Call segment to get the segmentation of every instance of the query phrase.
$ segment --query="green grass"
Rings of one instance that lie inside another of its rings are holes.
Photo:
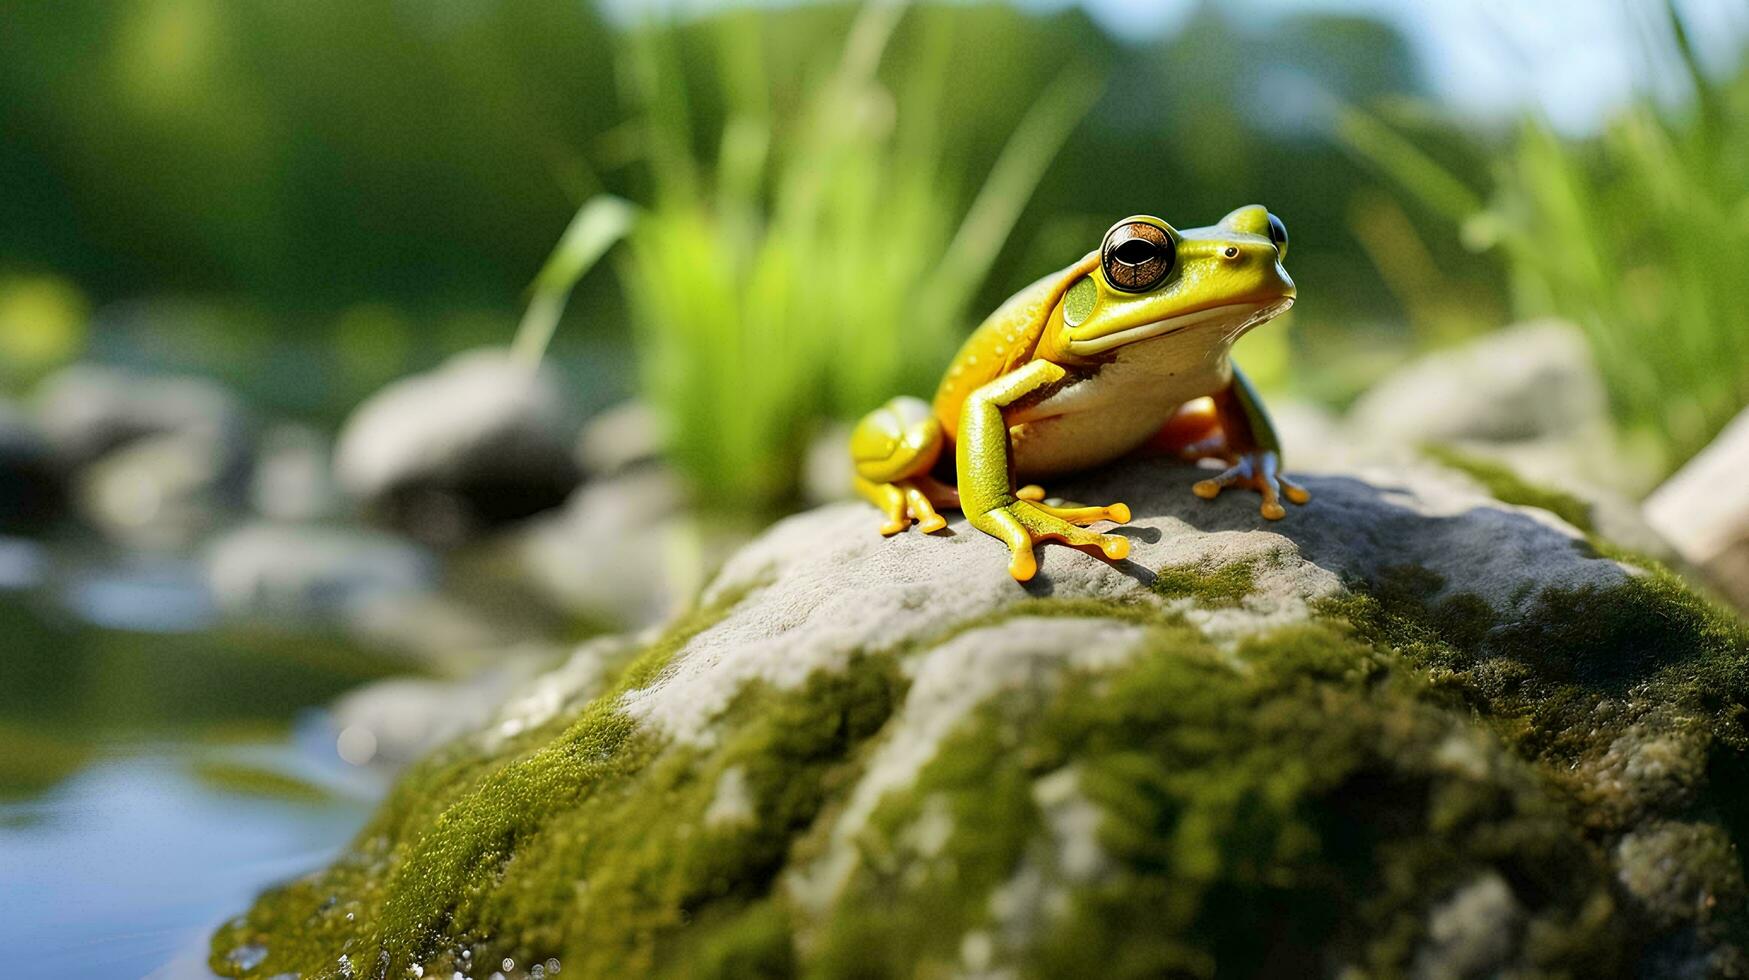
[[[927,30],[901,81],[888,86],[877,74],[907,3],[883,2],[864,5],[839,50],[817,56],[803,100],[784,103],[782,79],[767,78],[757,14],[724,16],[712,24],[713,93],[689,90],[683,62],[698,56],[669,23],[649,22],[627,33],[620,46],[624,98],[632,118],[624,133],[648,185],[628,219],[622,204],[597,198],[586,204],[542,275],[517,345],[528,355],[543,349],[570,285],[622,234],[630,240],[616,263],[631,315],[641,392],[664,420],[672,458],[704,508],[765,516],[794,501],[804,447],[822,418],[852,419],[900,392],[926,394],[969,323],[969,307],[1041,177],[1098,92],[1091,79],[1071,69],[1032,104],[970,200],[959,191],[967,164],[936,119],[951,97],[954,72],[946,33]],[[695,131],[693,101],[722,98],[726,119],[714,141]]]
[[[1665,469],[1672,469],[1699,451],[1749,400],[1749,336],[1740,319],[1749,301],[1743,258],[1749,247],[1749,70],[1721,82],[1708,76],[1697,62],[1683,21],[1671,8],[1665,46],[1647,40],[1647,61],[1672,66],[1687,79],[1691,97],[1676,109],[1643,95],[1611,118],[1595,138],[1566,139],[1540,116],[1527,116],[1496,156],[1492,187],[1481,192],[1459,179],[1424,147],[1372,115],[1353,110],[1345,115],[1341,133],[1352,150],[1373,163],[1419,205],[1447,218],[1472,247],[1495,250],[1509,270],[1515,312],[1522,317],[1556,314],[1584,329],[1601,370],[1615,415],[1625,433],[1658,454]]]

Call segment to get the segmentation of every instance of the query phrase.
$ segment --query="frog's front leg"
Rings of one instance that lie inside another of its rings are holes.
[[[1118,503],[1110,508],[1057,508],[1021,498],[1013,490],[1009,462],[1009,431],[1001,410],[1026,396],[1061,381],[1067,375],[1063,368],[1049,361],[1038,360],[988,383],[969,396],[962,409],[956,448],[956,468],[961,507],[974,527],[1002,540],[1010,548],[1010,573],[1017,581],[1029,581],[1038,570],[1033,545],[1048,540],[1058,540],[1079,548],[1096,548],[1110,560],[1121,560],[1128,555],[1129,542],[1125,537],[1088,532],[1074,523],[1075,517],[1090,518],[1081,510],[1098,510],[1101,516],[1128,516],[1127,508]]]
[[[1214,407],[1224,439],[1224,457],[1232,464],[1217,476],[1197,482],[1192,488],[1196,496],[1212,500],[1225,489],[1236,486],[1256,490],[1261,496],[1260,514],[1268,520],[1280,520],[1286,512],[1280,501],[1281,496],[1296,504],[1306,504],[1310,498],[1309,492],[1280,473],[1281,452],[1279,440],[1256,392],[1242,372],[1235,366],[1233,380],[1229,387],[1213,396]]]

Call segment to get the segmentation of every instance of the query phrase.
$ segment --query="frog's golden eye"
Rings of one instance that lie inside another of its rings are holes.
[[[1140,292],[1153,288],[1167,276],[1174,264],[1176,244],[1165,230],[1151,223],[1138,221],[1120,224],[1109,231],[1101,248],[1102,266],[1107,282],[1115,288],[1131,292]]]
[[[1285,259],[1288,248],[1288,233],[1282,220],[1274,214],[1268,214],[1269,236],[1271,242],[1275,244],[1278,250],[1278,258]]]

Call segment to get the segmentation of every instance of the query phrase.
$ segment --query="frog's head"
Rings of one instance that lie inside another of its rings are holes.
[[[1075,268],[1082,272],[1067,288],[1045,343],[1054,352],[1080,357],[1095,357],[1120,347],[1196,327],[1208,327],[1211,344],[1229,345],[1247,330],[1289,308],[1297,292],[1282,264],[1288,245],[1285,225],[1263,206],[1251,205],[1234,210],[1213,226],[1180,230],[1153,216],[1137,215],[1118,221],[1106,234],[1099,249]]]

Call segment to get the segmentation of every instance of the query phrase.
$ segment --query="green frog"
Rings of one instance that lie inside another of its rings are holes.
[[[1262,205],[1236,209],[1212,226],[1180,230],[1153,215],[1130,216],[1113,225],[1094,252],[1016,293],[984,321],[952,359],[931,405],[913,397],[896,397],[858,422],[851,441],[857,491],[885,514],[882,534],[944,529],[943,508],[959,508],[973,526],[1008,545],[1012,578],[1027,582],[1036,572],[1035,544],[1055,540],[1118,561],[1128,556],[1128,538],[1087,529],[1098,522],[1126,523],[1132,515],[1124,503],[1094,506],[1051,499],[1034,481],[1081,471],[1146,448],[1193,459],[1220,458],[1227,468],[1192,487],[1205,500],[1236,486],[1260,493],[1262,517],[1275,521],[1285,515],[1282,499],[1304,505],[1310,494],[1282,474],[1280,442],[1256,392],[1229,355],[1241,335],[1288,310],[1297,296],[1283,264],[1289,243],[1285,224]]]

